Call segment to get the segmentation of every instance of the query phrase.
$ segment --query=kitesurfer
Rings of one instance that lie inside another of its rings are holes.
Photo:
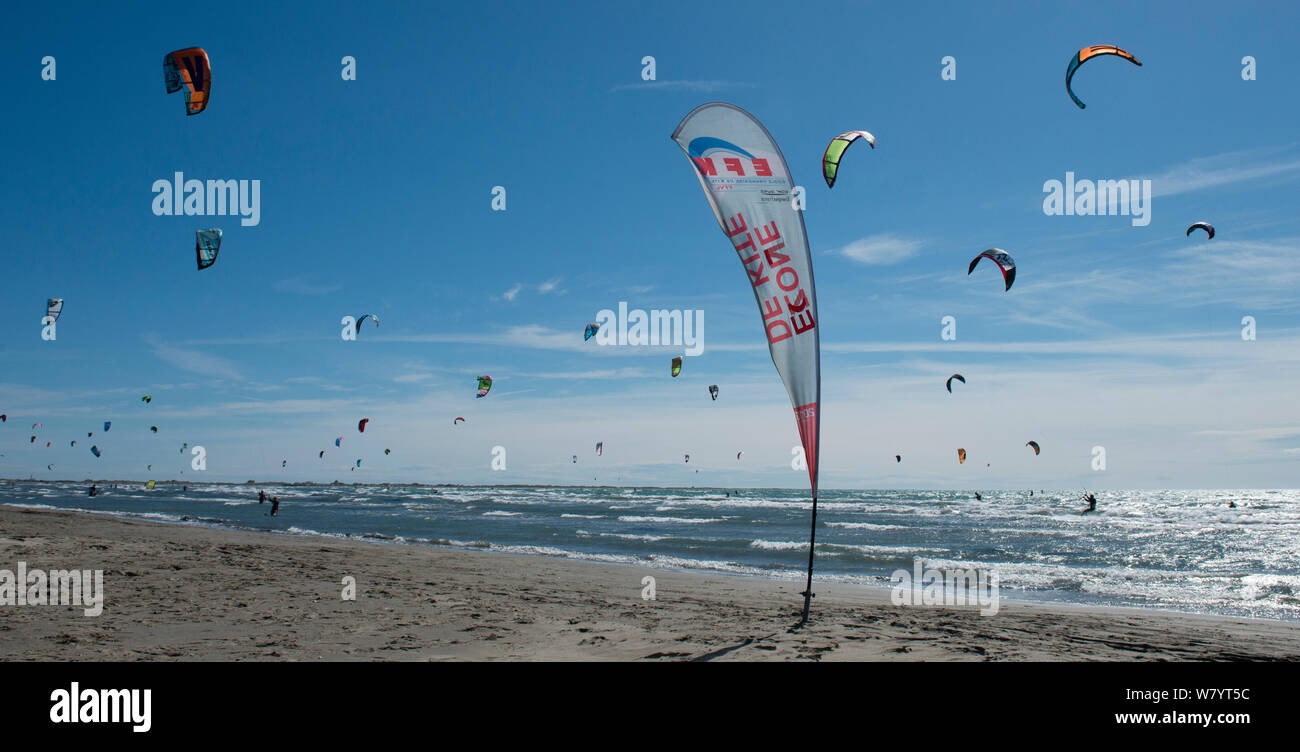
[[[277,496],[271,496],[272,509],[270,515],[275,517],[278,513],[279,501]]]
[[[976,492],[975,493],[975,499],[978,500],[982,500],[982,497],[980,493]]]
[[[88,491],[88,496],[92,497],[97,495],[98,492],[96,484],[92,484]]]
[[[1081,514],[1086,514],[1089,512],[1095,511],[1096,507],[1096,500],[1094,494],[1088,493],[1083,499],[1088,502],[1088,508],[1084,510]]]
[[[259,504],[265,503],[266,498],[264,490],[259,490]]]

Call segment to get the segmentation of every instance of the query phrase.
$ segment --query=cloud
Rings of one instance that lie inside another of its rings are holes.
[[[558,288],[559,281],[558,277],[550,280],[548,280],[542,283],[537,286],[538,292],[543,294],[553,292]]]
[[[145,339],[151,346],[156,357],[172,366],[196,373],[238,381],[243,380],[237,367],[232,361],[192,350],[188,350],[164,345],[155,334]]]
[[[922,244],[919,240],[910,239],[891,233],[883,233],[862,238],[840,248],[829,251],[828,253],[842,255],[860,263],[868,265],[889,265],[898,263],[914,255],[920,250]]]
[[[563,294],[564,290],[559,290],[560,278],[552,278],[534,286],[517,283],[500,296],[507,301],[512,301],[517,297],[519,293],[526,289],[534,289],[541,294],[547,294],[555,292],[558,294]],[[495,296],[491,299],[497,299]]]
[[[1194,159],[1184,164],[1173,167],[1158,175],[1151,177],[1153,196],[1168,196],[1231,184],[1271,178],[1295,179],[1300,176],[1300,159],[1294,156],[1278,158],[1279,148],[1241,151]]]
[[[516,284],[502,295],[508,301],[513,301],[514,299],[522,289],[522,284]]]
[[[662,81],[642,81],[638,83],[620,84],[610,89],[610,92],[636,90],[673,90],[699,92],[711,92],[731,88],[738,88],[753,87],[754,83],[722,80],[664,80]]]
[[[342,285],[314,285],[301,276],[285,278],[272,284],[273,288],[279,291],[293,294],[308,295],[323,295],[342,290]]]

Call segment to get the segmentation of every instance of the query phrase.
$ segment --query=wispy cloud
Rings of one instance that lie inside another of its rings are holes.
[[[151,335],[145,339],[152,348],[154,356],[175,367],[196,373],[238,381],[243,378],[234,362],[194,350],[190,350],[164,345],[156,335]]]
[[[1283,178],[1288,180],[1300,178],[1300,158],[1288,150],[1273,148],[1240,151],[1195,159],[1152,177],[1152,192],[1154,196],[1168,196],[1237,183],[1255,181],[1267,178]]]
[[[868,265],[890,265],[898,263],[916,254],[923,245],[919,240],[907,238],[891,233],[883,233],[862,238],[837,249],[831,249],[828,253],[846,256],[852,260]]]
[[[559,288],[561,278],[552,278],[540,283],[536,285],[525,285],[522,283],[517,283],[499,296],[507,301],[513,302],[518,295],[526,289],[534,289],[540,294],[563,294],[564,291]],[[495,295],[492,300],[498,299]]]
[[[740,88],[753,87],[755,83],[721,80],[664,80],[662,81],[643,81],[636,83],[620,84],[610,89],[611,92],[618,91],[641,90],[649,91],[660,90],[674,90],[700,92],[712,92],[732,88]]]

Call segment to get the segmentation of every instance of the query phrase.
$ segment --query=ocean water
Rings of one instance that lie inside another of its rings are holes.
[[[914,557],[933,567],[977,567],[998,572],[1003,599],[1146,607],[1291,620],[1300,619],[1300,491],[1131,491],[1098,493],[1098,512],[1084,515],[1078,493],[987,492],[979,502],[966,492],[900,490],[824,491],[819,502],[816,579],[885,587],[895,569],[912,569]],[[801,578],[806,564],[811,504],[806,491],[595,487],[490,487],[390,485],[222,485],[160,486],[152,492],[137,483],[103,486],[98,497],[87,497],[85,483],[2,482],[0,504],[87,511],[173,523],[417,545],[430,545],[777,578]],[[258,488],[282,500],[278,517],[256,499]]]

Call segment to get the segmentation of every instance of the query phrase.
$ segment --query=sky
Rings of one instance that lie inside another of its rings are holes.
[[[1293,384],[1300,355],[1299,119],[1292,34],[1300,9],[1281,3],[751,3],[437,3],[23,4],[10,10],[0,46],[2,266],[0,308],[0,477],[460,483],[568,483],[805,487],[808,473],[791,465],[798,436],[744,272],[670,134],[687,112],[708,101],[734,102],[766,124],[805,191],[822,341],[821,486],[831,488],[1296,488],[1300,411]],[[600,346],[581,337],[585,325],[622,302],[632,308],[704,311],[704,351],[669,377],[674,347]],[[195,179],[261,180],[259,223],[243,227],[238,216],[155,216],[153,184],[178,172]],[[1057,216],[1044,213],[1045,182],[1075,179],[1151,181],[1149,225],[1125,216]],[[166,95],[160,62],[167,51],[199,45],[209,53],[214,81],[207,111],[187,118],[181,93]],[[873,132],[878,148],[851,147],[832,191],[818,173],[827,141],[851,128]],[[1112,56],[1087,62],[1073,80],[1085,110],[1068,99],[1062,75],[1075,50],[1107,42],[1137,55],[1141,68]],[[992,246],[1012,253],[1019,273],[1010,292],[991,266],[965,274],[971,257]],[[192,236],[213,225],[225,233],[217,264],[196,271]],[[47,297],[66,300],[54,340],[42,339],[41,320]],[[341,318],[366,312],[381,323],[346,342]],[[194,470],[181,444],[204,447],[206,470]],[[1199,219],[1217,226],[1214,240],[1183,232]],[[478,374],[495,378],[488,398],[474,398]],[[956,340],[941,340],[942,317],[956,318]],[[1255,318],[1256,339],[1242,339],[1244,316]],[[342,78],[344,56],[355,58],[355,81]],[[1243,57],[1255,58],[1255,80],[1243,80]],[[493,210],[495,187],[505,188],[505,211]]]

